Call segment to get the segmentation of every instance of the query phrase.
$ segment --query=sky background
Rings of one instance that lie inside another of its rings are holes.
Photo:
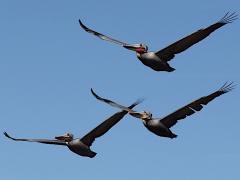
[[[118,110],[96,100],[89,92],[92,87],[98,94],[128,106],[140,97],[146,97],[145,101],[134,109],[141,111],[146,110],[151,111],[154,117],[162,117],[198,98],[209,94],[221,87],[228,80],[240,85],[239,20],[216,31],[209,37],[183,53],[179,54],[169,63],[177,70],[172,73],[156,72],[145,66],[137,59],[134,53],[118,46],[98,39],[79,28],[78,21],[79,17],[88,26],[111,37],[130,43],[146,43],[151,51],[156,51],[197,30],[206,27],[222,18],[227,11],[239,13],[240,1],[234,0],[211,1],[207,0],[195,1],[190,0],[174,1],[141,0],[101,1],[94,0],[82,1],[73,1],[54,0],[50,1],[14,0],[0,0],[0,50],[0,119],[1,123],[0,132],[6,131],[12,136],[22,138],[50,138],[70,131],[77,137],[81,137]],[[99,154],[93,159],[78,156],[64,147],[22,142],[14,142],[0,135],[0,163],[0,179],[18,180],[23,179],[45,180],[56,179],[60,180],[69,179],[136,179],[141,180],[150,179],[189,180],[216,179],[220,180],[239,179],[240,156],[239,129],[240,123],[239,114],[240,87],[216,99],[199,112],[185,119],[172,128],[173,132],[179,135],[177,139],[160,138],[146,130],[141,122],[133,117],[127,116],[109,132],[95,141],[91,149]]]

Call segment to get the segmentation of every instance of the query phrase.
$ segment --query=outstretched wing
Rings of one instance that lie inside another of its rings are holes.
[[[174,112],[161,119],[161,121],[165,126],[169,128],[176,124],[178,120],[184,119],[185,118],[193,114],[197,111],[200,111],[203,107],[203,105],[206,105],[211,101],[217,97],[230,91],[236,86],[232,84],[234,83],[228,83],[230,84],[225,83],[220,89],[211,94],[207,96],[202,97],[181,108]]]
[[[238,18],[236,14],[234,13],[231,14],[227,13],[223,18],[216,23],[204,29],[201,29],[186,37],[176,42],[161,50],[155,53],[159,56],[159,58],[165,61],[169,61],[174,58],[175,54],[181,53],[193,45],[197,43],[202,40],[208,36],[214,31],[223,26],[226,24],[231,23]]]
[[[134,117],[142,119],[140,118],[143,116],[141,112],[137,112],[129,108],[116,103],[117,102],[114,102],[108,99],[103,98],[97,95],[93,90],[92,88],[91,90],[92,94],[99,100],[104,102],[112,106],[128,112],[128,113]],[[140,103],[145,99],[139,99],[138,102]]]
[[[60,145],[66,145],[66,142],[57,140],[40,139],[18,139],[11,137],[8,133],[4,132],[4,134],[6,137],[15,141],[20,141],[35,142],[47,144]]]
[[[115,43],[122,46],[124,45],[128,45],[128,44],[117,40],[106,36],[91,29],[87,27],[82,23],[80,19],[79,18],[79,23],[82,28],[87,32],[92,34],[100,38],[100,39]]]
[[[112,106],[128,112],[131,113],[137,113],[135,111],[129,108],[116,103],[117,102],[110,101],[112,100],[105,99],[99,96],[94,92],[92,88],[91,89],[91,93],[93,94],[95,98],[108,104]],[[138,100],[141,101],[143,100]]]
[[[88,146],[91,146],[95,139],[103,135],[108,131],[124,117],[128,112],[126,111],[122,111],[117,113],[116,113],[107,119],[91,131],[82,138],[81,139],[82,142]],[[141,102],[137,101],[127,108],[131,109],[140,103]]]

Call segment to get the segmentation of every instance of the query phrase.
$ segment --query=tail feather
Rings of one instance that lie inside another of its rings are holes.
[[[171,72],[175,71],[175,68],[173,68],[169,66],[168,72]]]
[[[173,133],[172,133],[170,138],[172,139],[177,137],[177,135]]]
[[[91,158],[92,158],[96,156],[97,154],[97,153],[92,151],[90,156],[87,156]]]

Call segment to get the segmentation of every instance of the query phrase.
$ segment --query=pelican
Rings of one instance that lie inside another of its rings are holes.
[[[92,94],[99,100],[104,102],[112,106],[119,108],[123,110],[128,111],[128,113],[134,117],[139,118],[143,121],[144,126],[150,131],[156,135],[171,138],[175,138],[178,136],[169,129],[173,126],[180,120],[185,118],[193,114],[197,111],[200,111],[203,107],[203,105],[206,105],[211,101],[217,97],[230,91],[234,88],[233,82],[228,84],[226,82],[220,89],[206,96],[204,96],[190,103],[185,106],[166,116],[162,118],[152,118],[152,113],[144,111],[145,112],[137,112],[119,104],[107,99],[105,99],[99,96],[91,89]]]
[[[69,133],[65,133],[64,135],[60,136],[56,136],[55,139],[51,140],[47,139],[18,139],[11,137],[8,133],[4,132],[4,134],[6,137],[11,139],[15,141],[22,141],[35,142],[47,144],[58,145],[66,146],[73,152],[81,156],[85,156],[87,157],[94,158],[97,153],[91,150],[90,147],[96,138],[97,138],[103,135],[109,130],[125,116],[128,112],[124,110],[123,111],[116,113],[107,119],[83,137],[74,139],[74,138],[73,134]],[[140,103],[141,103],[142,100],[138,100],[130,106],[127,108],[131,109]]]
[[[217,22],[211,25],[204,29],[201,29],[187,36],[160,50],[156,52],[148,51],[148,46],[144,44],[140,43],[141,44],[128,44],[104,35],[93,30],[84,25],[80,19],[79,18],[80,27],[82,27],[85,31],[94,35],[98,37],[103,40],[104,40],[117,44],[125,48],[136,52],[137,58],[145,65],[151,68],[156,71],[164,71],[171,72],[175,70],[175,69],[168,64],[168,60],[169,61],[174,58],[175,54],[181,53],[193,45],[197,43],[202,40],[208,36],[214,31],[223,26],[226,24],[231,23],[239,17],[234,13],[227,13],[224,17]]]

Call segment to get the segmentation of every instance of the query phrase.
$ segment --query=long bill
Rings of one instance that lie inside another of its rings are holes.
[[[139,44],[126,44],[128,45],[123,45],[123,47],[129,50],[131,50],[137,52],[145,52],[146,50],[144,47]]]

